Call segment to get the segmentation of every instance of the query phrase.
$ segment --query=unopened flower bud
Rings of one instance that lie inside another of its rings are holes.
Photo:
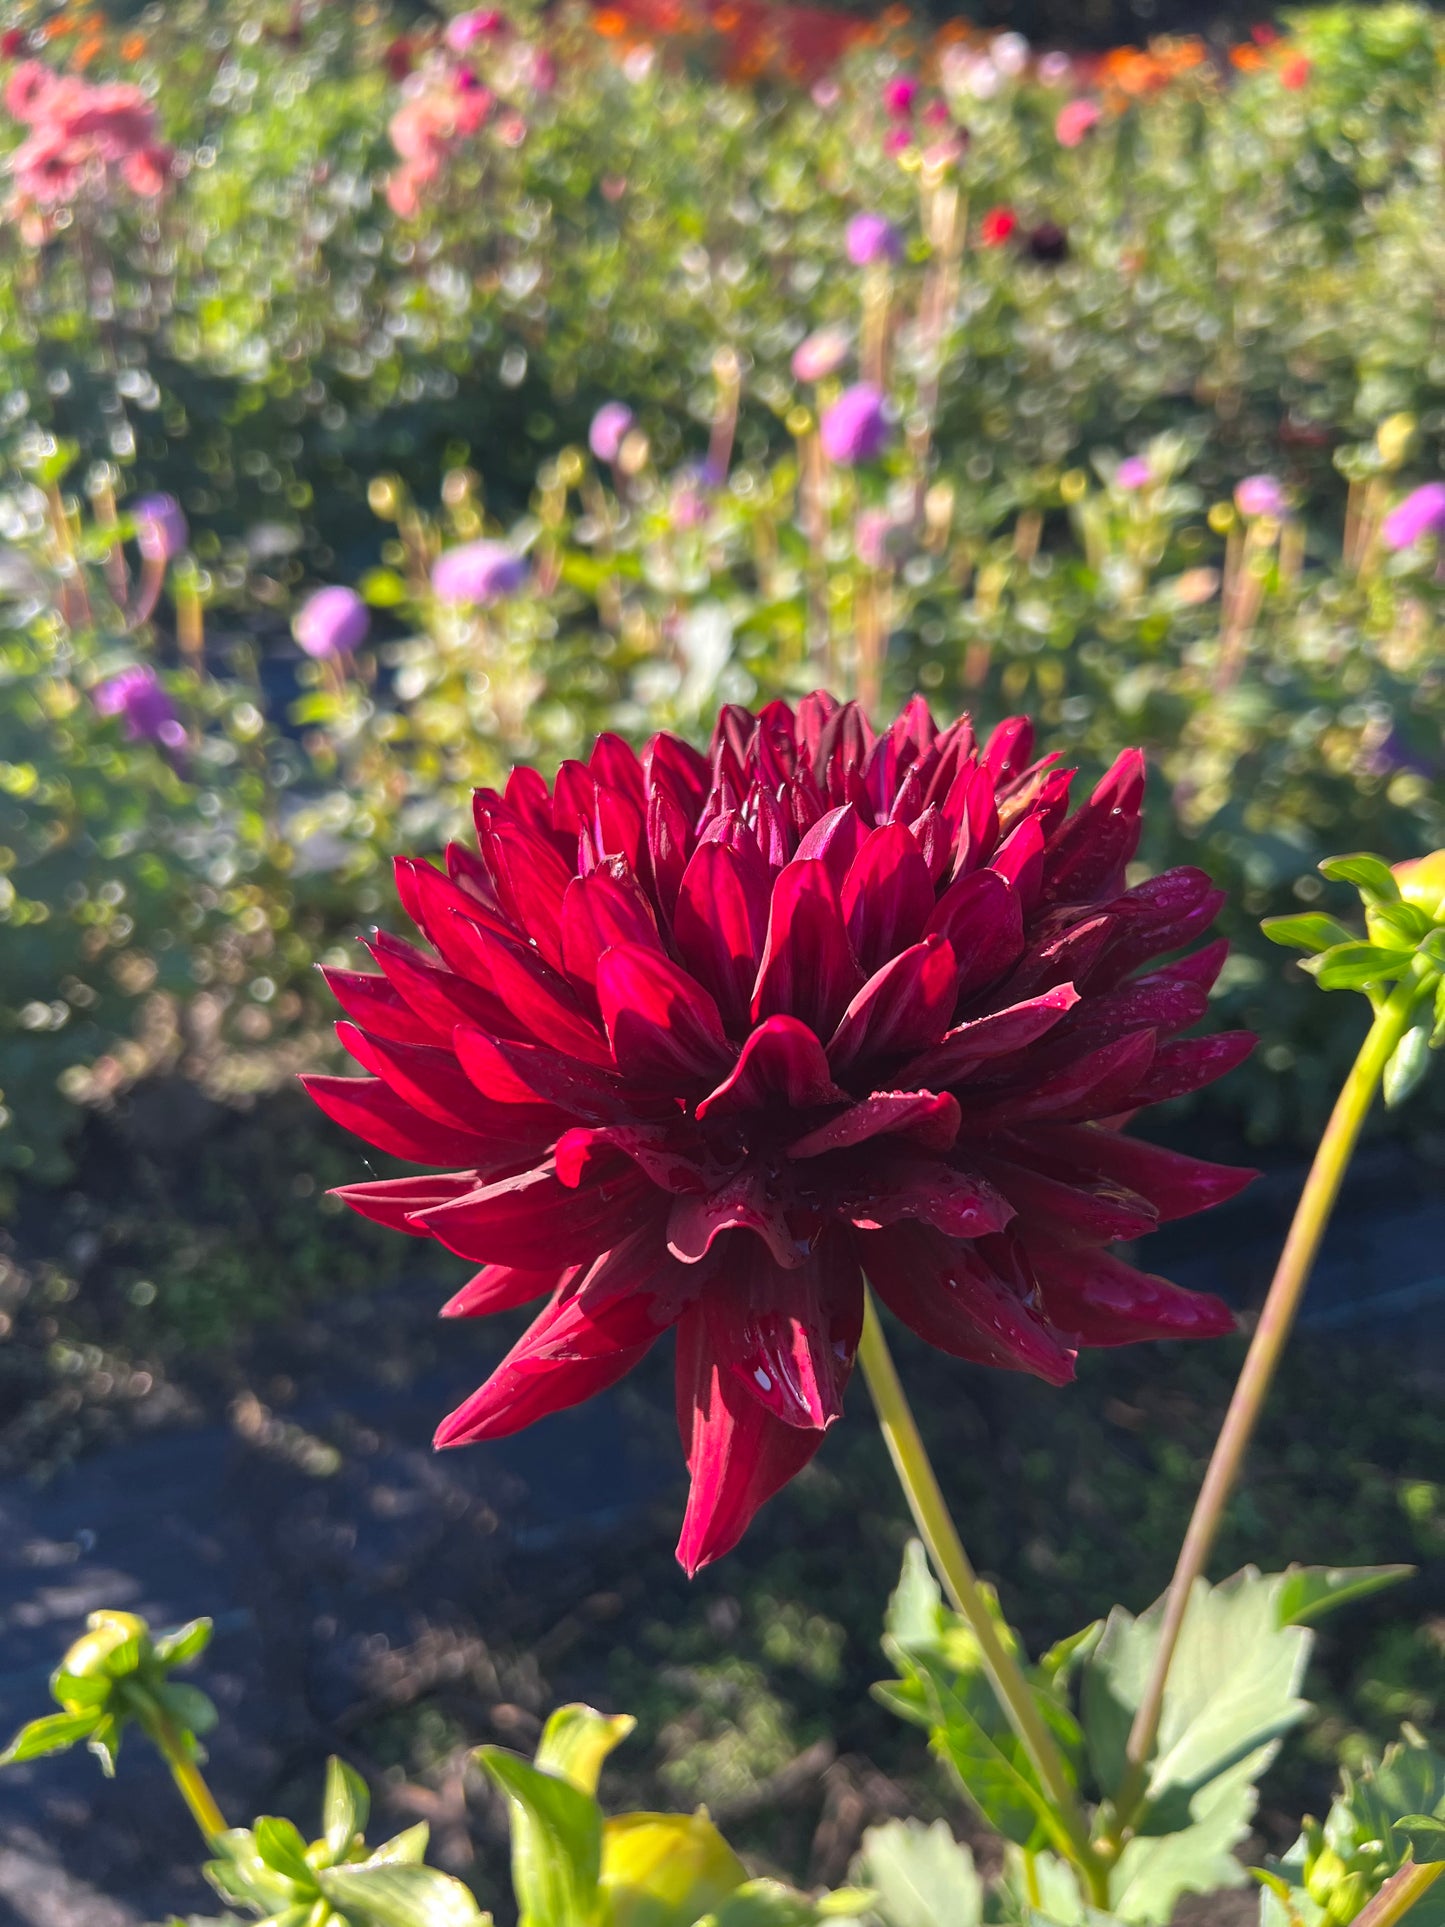
[[[1404,902],[1424,911],[1433,918],[1439,920],[1445,907],[1445,850],[1438,850],[1422,857],[1391,866]]]

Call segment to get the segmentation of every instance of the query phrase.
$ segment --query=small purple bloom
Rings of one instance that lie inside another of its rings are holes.
[[[298,611],[293,622],[293,633],[303,652],[317,660],[350,654],[365,641],[370,627],[370,613],[359,595],[348,587],[330,586],[315,592]]]
[[[431,576],[432,590],[439,600],[446,604],[480,606],[508,597],[522,587],[528,576],[528,562],[504,544],[495,540],[481,539],[444,552],[433,565]]]
[[[1120,462],[1114,473],[1114,485],[1120,489],[1133,492],[1147,487],[1152,479],[1152,471],[1146,456],[1131,456]]]
[[[170,748],[177,748],[185,741],[185,732],[169,696],[160,683],[153,668],[147,665],[136,665],[120,672],[97,687],[94,694],[95,707],[102,716],[120,718],[127,740],[156,742]]]
[[[1406,497],[1385,517],[1381,530],[1382,539],[1387,547],[1396,551],[1408,548],[1428,534],[1439,534],[1445,531],[1445,484],[1436,482],[1423,485]]]
[[[886,217],[877,212],[863,212],[854,216],[848,223],[845,238],[846,253],[855,266],[866,266],[882,261],[896,261],[902,254],[902,240],[898,231]]]
[[[824,380],[838,373],[846,363],[850,350],[850,338],[842,328],[824,327],[807,336],[794,351],[791,364],[794,377],[799,381],[812,383]]]
[[[169,562],[186,547],[189,532],[187,521],[176,499],[166,492],[140,498],[132,505],[131,514],[135,525],[137,545],[145,561],[162,565]]]
[[[1277,520],[1284,518],[1288,512],[1288,501],[1284,490],[1277,478],[1267,474],[1258,474],[1244,478],[1236,487],[1234,498],[1236,507],[1241,515],[1247,518],[1266,517]]]
[[[635,422],[634,412],[625,404],[619,401],[608,401],[598,409],[590,425],[588,438],[591,451],[599,461],[611,464],[616,462],[622,444]]]
[[[850,466],[875,459],[889,443],[890,433],[883,396],[877,388],[866,382],[848,388],[824,414],[820,426],[821,443],[829,459],[840,466]]]

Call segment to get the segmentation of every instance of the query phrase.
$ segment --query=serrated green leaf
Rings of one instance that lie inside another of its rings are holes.
[[[1445,1863],[1445,1820],[1431,1815],[1410,1814],[1402,1817],[1395,1822],[1396,1829],[1409,1841],[1412,1858],[1420,1865]]]
[[[20,1729],[0,1756],[0,1766],[21,1763],[64,1750],[90,1736],[97,1724],[97,1715],[89,1710],[73,1713],[64,1711],[36,1719]]]
[[[1400,900],[1399,886],[1389,867],[1380,857],[1367,853],[1358,853],[1326,859],[1317,866],[1328,879],[1351,883],[1367,902],[1392,903]]]
[[[325,1870],[316,1877],[322,1895],[333,1906],[343,1911],[353,1927],[480,1927],[491,1918],[482,1913],[473,1894],[459,1880],[431,1867],[372,1862]],[[558,1922],[566,1921],[570,1927],[571,1916],[556,1916]]]
[[[370,1809],[369,1789],[362,1776],[337,1756],[328,1758],[323,1804],[323,1836],[334,1859],[345,1855],[356,1837],[364,1834]]]
[[[208,1647],[213,1633],[213,1621],[208,1618],[198,1618],[179,1627],[157,1635],[154,1640],[154,1649],[157,1659],[167,1666],[183,1666],[195,1659]]]
[[[1348,1568],[1291,1566],[1279,1577],[1277,1608],[1280,1625],[1311,1625],[1336,1608],[1371,1595],[1413,1576],[1417,1568],[1403,1564]]]
[[[548,1717],[533,1762],[539,1769],[559,1775],[588,1796],[596,1793],[601,1767],[608,1755],[635,1730],[636,1722],[630,1715],[607,1716],[581,1703],[559,1707]]]
[[[602,1842],[602,1817],[595,1801],[562,1778],[540,1771],[533,1763],[498,1747],[479,1748],[475,1758],[508,1797],[512,1816],[514,1886],[522,1927],[551,1927],[559,1920],[587,1927],[596,1919]]]
[[[255,1822],[252,1832],[256,1852],[266,1866],[288,1879],[305,1886],[313,1882],[313,1872],[306,1858],[306,1842],[294,1824],[283,1816],[263,1816]]]
[[[927,1827],[916,1821],[891,1820],[864,1833],[859,1868],[875,1895],[873,1909],[889,1927],[975,1927],[983,1918],[983,1886],[969,1849],[957,1841],[942,1819]]]
[[[1362,989],[1397,978],[1410,966],[1410,951],[1394,950],[1360,942],[1338,945],[1311,961],[1309,967],[1323,989]]]
[[[1322,913],[1307,913],[1265,919],[1260,927],[1267,939],[1279,945],[1315,953],[1355,940],[1354,934],[1344,924]]]
[[[1424,1022],[1417,1022],[1406,1031],[1392,1053],[1383,1073],[1382,1089],[1386,1107],[1393,1109],[1403,1105],[1418,1089],[1424,1080],[1430,1065],[1430,1027]]]

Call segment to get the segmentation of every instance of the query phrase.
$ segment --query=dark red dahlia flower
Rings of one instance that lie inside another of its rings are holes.
[[[530,767],[475,800],[480,853],[452,845],[445,875],[425,862],[398,860],[398,892],[427,949],[378,933],[370,948],[383,974],[326,973],[349,1017],[340,1036],[370,1076],[308,1080],[327,1114],[382,1150],[448,1172],[348,1186],[340,1194],[367,1217],[441,1242],[482,1268],[444,1310],[465,1317],[545,1299],[543,1310],[488,1381],[440,1426],[443,1447],[506,1434],[614,1383],[675,1326],[678,1418],[693,1483],[678,1553],[689,1572],[733,1547],[757,1508],[809,1460],[840,1410],[861,1329],[865,1273],[894,1314],[950,1355],[1066,1382],[1079,1347],[1222,1334],[1233,1326],[1225,1305],[1136,1270],[1107,1247],[1233,1195],[1251,1175],[1124,1138],[1118,1125],[1137,1109],[1200,1087],[1241,1061],[1253,1040],[1239,1033],[1178,1040],[1203,1014],[1225,944],[1143,971],[1205,930],[1222,899],[1202,872],[1185,868],[1124,888],[1138,836],[1144,761],[1126,752],[1080,809],[1067,815],[1071,772],[1030,758],[1031,725],[1010,720],[979,747],[967,718],[940,731],[919,697],[879,736],[856,708],[818,693],[798,706],[723,710],[708,757],[664,733],[639,757],[613,736],[547,783]]]

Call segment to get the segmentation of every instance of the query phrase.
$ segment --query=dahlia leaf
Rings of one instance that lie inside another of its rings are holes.
[[[1406,1815],[1395,1823],[1397,1829],[1409,1840],[1412,1859],[1419,1864],[1435,1864],[1445,1861],[1445,1821],[1432,1815]]]
[[[1195,1823],[1156,1837],[1135,1837],[1125,1848],[1109,1877],[1110,1907],[1122,1921],[1142,1927],[1165,1927],[1172,1921],[1180,1898],[1186,1893],[1207,1893],[1245,1885],[1249,1877],[1234,1851],[1250,1830],[1257,1798],[1254,1784],[1268,1757],[1260,1752],[1245,1756],[1231,1771],[1213,1780],[1194,1801]]]
[[[1399,885],[1389,867],[1380,857],[1365,852],[1326,859],[1317,866],[1328,879],[1353,884],[1367,903],[1394,903],[1400,900]]]
[[[22,1763],[64,1750],[90,1735],[96,1726],[97,1716],[93,1711],[75,1713],[60,1712],[39,1718],[21,1728],[0,1755],[0,1766]]]
[[[983,1885],[968,1847],[957,1841],[943,1819],[926,1826],[917,1821],[895,1819],[869,1829],[863,1838],[859,1869],[874,1893],[872,1908],[888,1927],[974,1927],[982,1921]]]
[[[1398,977],[1410,966],[1412,952],[1355,941],[1333,947],[1306,966],[1312,970],[1320,987],[1327,990],[1339,989],[1362,990]]]
[[[1311,1625],[1338,1607],[1369,1596],[1414,1576],[1417,1568],[1404,1564],[1341,1568],[1291,1566],[1281,1575],[1277,1597],[1277,1610],[1280,1624]]]
[[[1261,923],[1262,933],[1271,941],[1279,945],[1317,954],[1338,945],[1355,941],[1353,934],[1343,923],[1321,912],[1268,918]]]
[[[1420,1087],[1429,1069],[1431,1024],[1427,1021],[1419,1021],[1407,1030],[1393,1051],[1383,1074],[1382,1089],[1386,1107],[1393,1109],[1403,1105]]]
[[[472,1893],[460,1881],[432,1867],[366,1861],[358,1865],[328,1869],[315,1876],[322,1895],[356,1927],[489,1927],[490,1917],[482,1913]]]
[[[584,1704],[576,1703],[557,1708],[547,1720],[533,1763],[540,1769],[559,1775],[586,1795],[595,1795],[602,1764],[614,1748],[629,1737],[637,1722],[629,1715],[607,1716]]]
[[[333,1858],[339,1859],[345,1856],[357,1836],[364,1834],[370,1808],[369,1792],[365,1780],[340,1758],[333,1756],[328,1759],[323,1805],[323,1834]]]
[[[506,1796],[511,1810],[513,1879],[521,1927],[555,1927],[556,1923],[588,1927],[598,1918],[603,1819],[595,1800],[568,1781],[502,1748],[490,1746],[479,1749],[474,1757]]]

